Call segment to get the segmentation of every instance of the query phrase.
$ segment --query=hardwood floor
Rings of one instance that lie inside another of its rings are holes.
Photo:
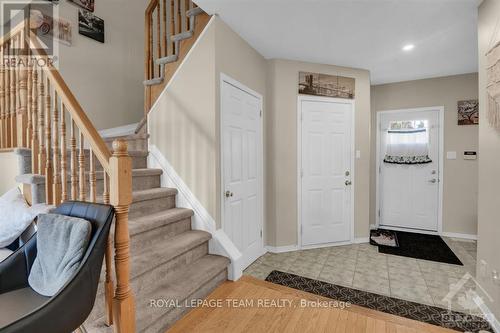
[[[201,332],[199,333],[218,332],[238,333],[243,332],[277,332],[295,332],[299,333],[314,332],[330,332],[334,333],[361,332],[379,333],[383,332],[392,333],[433,333],[456,332],[451,330],[403,318],[356,306],[342,308],[303,306],[306,301],[309,305],[321,302],[333,302],[330,299],[259,280],[246,275],[236,282],[226,282],[212,293],[205,301],[218,302],[219,306],[202,306],[194,309],[172,327],[167,333]],[[274,301],[283,307],[272,306],[267,308],[265,303],[259,303],[259,299],[269,302]],[[242,306],[245,302],[254,306]]]

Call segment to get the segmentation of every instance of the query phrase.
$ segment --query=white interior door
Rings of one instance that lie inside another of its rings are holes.
[[[300,101],[302,123],[301,136],[301,217],[302,231],[301,241],[302,246],[351,241],[351,210],[352,172],[351,168],[352,150],[351,144],[353,107],[351,101],[343,101],[323,99],[304,99]]]
[[[242,254],[244,269],[264,253],[263,239],[262,235],[263,223],[262,159],[263,154],[261,113],[262,99],[249,92],[243,90],[223,80],[221,94],[222,138],[223,200],[223,229]]]
[[[379,226],[383,226],[432,231],[438,231],[439,183],[440,178],[439,171],[440,158],[439,153],[439,129],[439,110],[408,111],[381,113],[380,124],[379,171]],[[391,124],[404,121],[423,122],[428,141],[428,155],[432,162],[423,164],[395,164],[384,162],[384,158],[387,150],[389,131],[393,128]]]

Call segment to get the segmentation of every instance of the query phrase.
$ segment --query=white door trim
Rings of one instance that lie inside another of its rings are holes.
[[[220,191],[219,198],[220,196],[221,222],[221,229],[224,230],[225,222],[225,203],[224,190],[225,186],[224,181],[224,135],[223,131],[224,117],[224,109],[222,92],[224,83],[227,83],[257,98],[259,101],[261,112],[260,122],[261,132],[261,161],[259,169],[260,183],[261,208],[262,234],[261,241],[262,255],[267,252],[264,245],[265,233],[265,228],[266,224],[264,210],[265,210],[264,189],[264,146],[263,105],[263,96],[240,82],[223,73],[220,73],[220,94],[219,98],[220,102],[220,112],[219,127],[220,143],[219,147],[220,151],[219,161],[220,165]]]
[[[378,229],[380,222],[380,218],[379,214],[380,208],[380,173],[379,171],[381,166],[380,159],[380,141],[381,115],[386,114],[406,112],[414,112],[437,111],[439,114],[439,159],[439,170],[438,203],[438,230],[437,232],[417,230],[421,233],[442,235],[443,200],[444,168],[444,106],[435,106],[431,107],[412,108],[392,110],[378,111],[376,113],[376,170],[375,168],[376,176],[376,209],[375,213],[376,221],[376,226]],[[398,228],[396,227],[392,228],[383,226],[384,228],[398,230],[410,231],[412,230]]]
[[[297,104],[297,243],[298,249],[308,249],[351,244],[355,242],[354,223],[355,201],[354,202],[356,181],[355,174],[355,119],[356,115],[355,108],[355,100],[307,95],[298,95]],[[346,104],[350,104],[352,112],[351,121],[351,178],[352,186],[351,192],[350,227],[350,241],[348,242],[327,243],[303,246],[302,243],[302,202],[301,198],[302,194],[302,179],[301,175],[302,163],[302,114],[301,105],[303,101],[315,101],[332,102]]]

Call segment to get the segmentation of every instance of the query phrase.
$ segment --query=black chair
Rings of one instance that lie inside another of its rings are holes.
[[[92,233],[89,245],[77,272],[61,289],[57,294],[51,297],[46,297],[38,294],[29,287],[28,280],[29,273],[37,254],[36,241],[36,236],[34,236],[0,264],[0,333],[69,333],[78,329],[86,319],[94,306],[104,254],[111,223],[114,217],[114,210],[112,206],[80,202],[67,202],[60,205],[53,213],[86,219],[92,223]]]

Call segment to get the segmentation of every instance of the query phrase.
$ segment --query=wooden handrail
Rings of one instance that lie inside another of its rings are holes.
[[[151,15],[155,9],[158,5],[159,4],[159,0],[152,0],[147,7],[145,11],[146,13],[146,15]]]
[[[128,213],[132,198],[132,164],[125,141],[116,139],[113,143],[114,153],[111,152],[59,72],[53,65],[35,33],[29,29],[29,22],[25,20],[15,27],[9,34],[0,39],[0,55],[2,59],[0,66],[0,151],[17,147],[31,148],[32,173],[44,176],[45,182],[45,203],[57,205],[69,199],[82,201],[110,203],[115,207],[114,241],[108,240],[105,258],[106,279],[104,284],[106,308],[106,324],[113,325],[116,333],[135,333],[135,306],[130,281],[130,239],[128,227]],[[14,57],[16,65],[4,64],[3,56]],[[114,288],[111,259],[114,251],[115,290]],[[104,175],[102,180],[96,178],[98,167],[102,168]],[[101,196],[97,192],[99,180],[104,188]]]
[[[15,26],[15,27],[11,29],[6,33],[2,36],[0,38],[0,45],[2,45],[6,43],[8,41],[12,39],[12,36],[16,35],[23,30],[26,26],[24,21],[23,21],[19,23]]]

